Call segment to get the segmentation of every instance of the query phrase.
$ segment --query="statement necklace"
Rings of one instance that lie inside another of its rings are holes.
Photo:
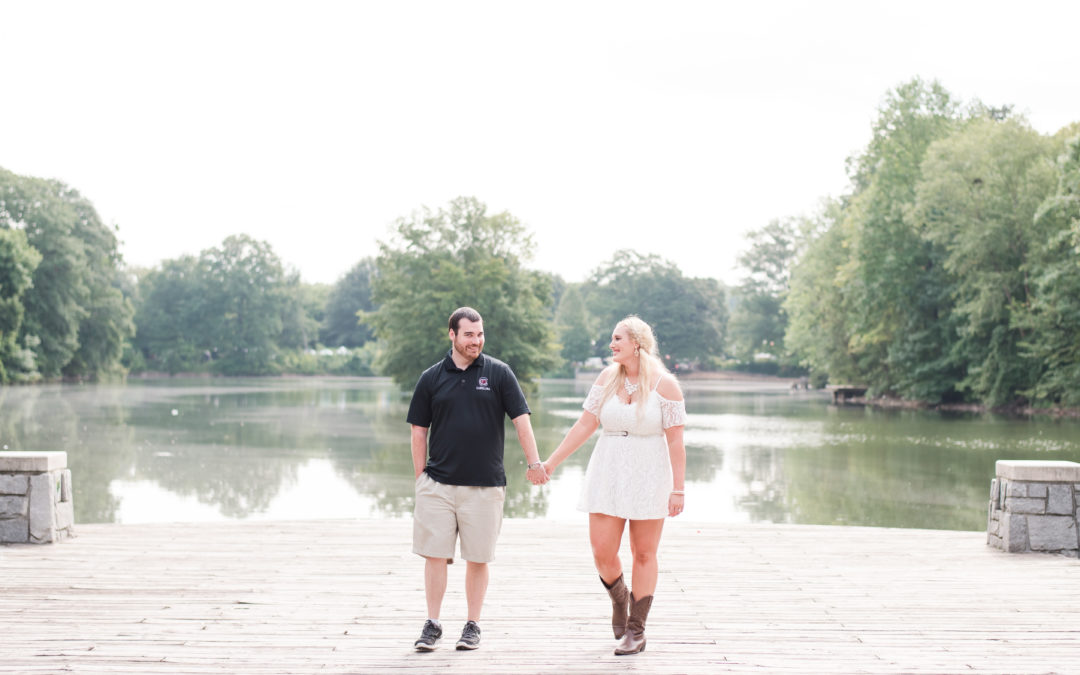
[[[640,386],[639,384],[631,384],[628,379],[624,379],[624,388],[628,396],[628,398],[633,396],[638,390]]]

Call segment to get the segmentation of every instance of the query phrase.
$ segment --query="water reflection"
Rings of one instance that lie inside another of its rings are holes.
[[[404,517],[412,511],[413,485],[406,413],[408,397],[385,380],[370,378],[177,379],[135,380],[119,385],[56,385],[0,389],[0,444],[11,450],[66,450],[74,476],[76,522],[188,521],[253,518]],[[722,522],[759,521],[981,530],[994,460],[1002,458],[1080,459],[1076,422],[833,407],[817,394],[792,395],[783,388],[722,382],[687,382],[687,518]],[[581,518],[574,508],[592,442],[562,465],[553,482],[539,490],[528,483],[512,426],[507,428],[507,515],[513,517]],[[537,440],[545,457],[577,418],[588,383],[544,382],[532,405]]]

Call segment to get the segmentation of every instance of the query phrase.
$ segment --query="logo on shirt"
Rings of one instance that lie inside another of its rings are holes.
[[[487,377],[479,377],[476,389],[483,391],[490,391],[489,381]]]

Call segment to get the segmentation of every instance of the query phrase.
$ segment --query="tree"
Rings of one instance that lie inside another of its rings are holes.
[[[285,285],[285,300],[282,311],[282,330],[277,340],[278,345],[285,349],[309,349],[320,341],[320,327],[325,318],[325,311],[332,288],[325,284],[308,284],[301,281],[298,272],[292,271],[286,274]]]
[[[135,318],[138,328],[133,342],[143,356],[148,368],[162,370],[170,374],[198,369],[201,363],[209,361],[211,344],[208,333],[211,312],[215,311],[205,291],[205,281],[201,276],[200,260],[188,254],[175,259],[163,261],[158,268],[145,272],[139,279],[139,301]]]
[[[861,382],[861,375],[848,348],[851,338],[850,329],[844,308],[847,303],[845,287],[838,281],[838,271],[850,261],[850,252],[843,244],[843,233],[838,221],[841,204],[833,202],[826,207],[818,231],[811,233],[807,247],[792,267],[789,292],[784,304],[785,311],[789,318],[785,336],[785,345],[795,356],[800,364],[810,369],[812,378],[829,379],[835,382]]]
[[[120,369],[120,358],[125,340],[133,333],[133,309],[118,287],[119,256],[117,239],[113,231],[103,225],[92,204],[75,190],[59,181],[24,177],[0,169],[0,227],[24,230],[30,245],[41,254],[41,262],[34,270],[32,286],[26,290],[23,301],[25,316],[22,326],[21,342],[34,351],[37,367],[46,378],[60,376],[94,378]]]
[[[298,276],[287,273],[269,244],[243,234],[227,237],[221,246],[202,251],[198,257],[188,256],[162,262],[160,269],[147,272],[140,282],[139,330],[135,340],[149,367],[174,372],[204,368],[208,362],[216,372],[231,375],[258,375],[275,373],[285,316],[294,322],[294,340],[300,340],[304,329],[313,330],[314,322],[307,320],[301,303]]]
[[[739,256],[738,263],[748,273],[736,291],[738,302],[729,321],[729,333],[734,355],[742,362],[752,361],[756,352],[766,352],[778,357],[784,356],[784,337],[787,327],[787,316],[783,305],[789,291],[789,279],[796,252],[798,225],[794,220],[773,220],[767,225],[748,234],[750,248]]]
[[[323,344],[333,346],[360,347],[373,338],[371,327],[361,322],[359,316],[361,312],[371,312],[374,308],[371,298],[371,278],[376,268],[375,259],[367,258],[358,263],[336,282],[330,292],[320,333],[320,339]]]
[[[843,245],[851,252],[838,277],[843,286],[849,350],[857,372],[853,375],[877,392],[907,395],[918,393],[935,400],[947,395],[960,375],[955,365],[940,355],[948,355],[949,333],[936,330],[944,298],[936,271],[939,254],[903,216],[913,206],[921,164],[931,143],[948,135],[959,124],[961,108],[939,83],[914,79],[889,92],[875,122],[872,139],[866,151],[849,165],[855,192],[842,213]],[[927,363],[934,363],[930,372],[951,374],[929,389],[907,379],[907,375]]]
[[[395,223],[393,239],[381,243],[372,285],[372,300],[378,308],[363,315],[385,347],[381,355],[381,370],[402,387],[413,387],[422,370],[439,359],[449,349],[446,321],[455,308],[469,305],[481,313],[488,342],[485,351],[509,364],[525,386],[556,363],[552,323],[550,319],[551,289],[547,276],[523,268],[532,250],[531,238],[519,221],[507,212],[489,215],[484,204],[474,198],[460,197],[435,212],[427,208]]]
[[[221,247],[205,250],[200,257],[200,272],[205,282],[206,296],[213,310],[207,327],[215,360],[215,369],[224,374],[256,375],[276,372],[277,342],[283,327],[282,316],[288,301],[287,280],[283,265],[268,243],[256,240],[247,235],[234,235],[225,239]]]
[[[562,294],[555,316],[555,322],[561,346],[560,355],[568,364],[580,364],[593,354],[593,339],[589,324],[589,316],[579,285],[568,285]]]
[[[1033,240],[1030,261],[1030,294],[1028,303],[1012,303],[1011,308],[1011,327],[1022,335],[1017,344],[1024,359],[1033,360],[1038,364],[1038,372],[1031,386],[1019,392],[1037,405],[1080,406],[1080,342],[1077,338],[1080,333],[1080,128],[1076,128],[1078,135],[1065,142],[1065,152],[1058,161],[1058,190],[1040,206],[1033,220],[1033,231],[1045,235],[1045,241]]]
[[[31,285],[33,272],[41,260],[41,255],[29,243],[23,230],[0,229],[0,384],[36,379],[37,373],[34,366],[33,353],[17,342],[24,316],[23,295]]]
[[[912,222],[925,229],[925,238],[945,252],[941,265],[950,276],[958,336],[951,354],[967,373],[957,387],[970,391],[974,397],[995,406],[1012,401],[1019,391],[1032,387],[1040,364],[1020,352],[1025,330],[1011,324],[1011,312],[1030,303],[1030,253],[1060,232],[1056,221],[1034,219],[1040,204],[1052,194],[1057,177],[1052,162],[1052,142],[1018,120],[998,121],[986,118],[973,120],[947,138],[935,142],[928,151],[917,190],[917,203],[912,212]]]
[[[727,311],[724,291],[715,279],[687,279],[674,264],[653,254],[643,255],[627,249],[615,253],[612,259],[595,270],[582,287],[587,304],[598,325],[597,345],[607,346],[612,329],[618,321],[629,315],[637,315],[652,326],[657,335],[661,354],[672,369],[680,361],[700,362],[722,354],[727,321]]]

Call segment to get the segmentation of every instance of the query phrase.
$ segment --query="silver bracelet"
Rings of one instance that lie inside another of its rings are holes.
[[[675,490],[671,491],[671,494],[676,495],[680,495],[685,496],[685,491],[681,490]]]
[[[535,468],[539,468],[542,467],[542,462],[537,462],[528,464],[528,469],[531,470]]]

